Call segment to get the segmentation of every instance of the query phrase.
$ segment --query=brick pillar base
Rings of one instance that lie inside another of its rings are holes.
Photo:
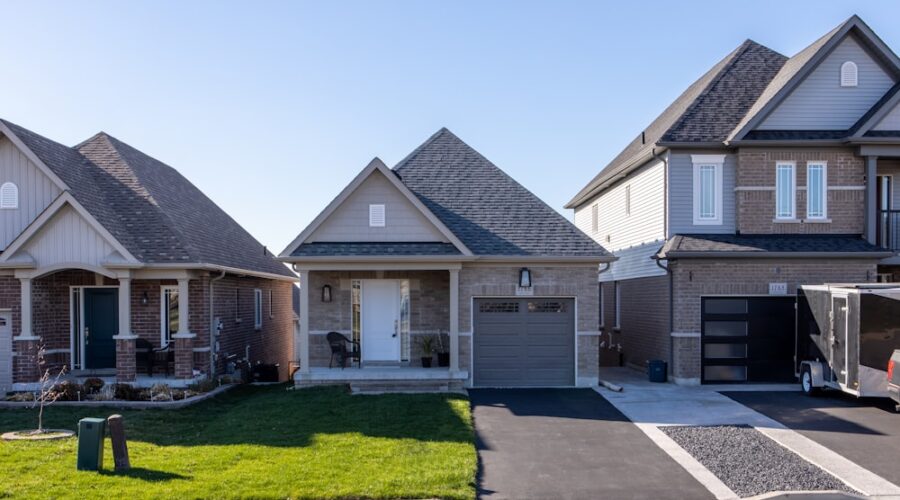
[[[36,337],[21,338],[13,337],[14,343],[15,356],[13,360],[13,382],[18,383],[27,383],[39,381],[44,369],[39,365],[38,354],[40,339]]]
[[[116,376],[117,382],[133,382],[136,377],[136,340],[137,336],[130,335],[128,336],[115,336],[116,342]]]
[[[175,377],[179,379],[189,379],[193,377],[193,344],[195,335],[191,334],[175,334],[173,337],[175,341]]]
[[[700,363],[701,348],[699,334],[672,334],[673,360],[673,364],[671,370],[675,383],[682,385],[696,385],[700,383],[701,370]]]

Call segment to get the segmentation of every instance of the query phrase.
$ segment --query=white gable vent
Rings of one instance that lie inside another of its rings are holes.
[[[0,209],[14,209],[18,208],[18,188],[13,182],[5,182],[0,188]]]
[[[385,204],[369,204],[369,227],[385,227]]]
[[[858,69],[856,64],[851,61],[846,61],[841,65],[840,74],[840,87],[856,87],[858,84]]]

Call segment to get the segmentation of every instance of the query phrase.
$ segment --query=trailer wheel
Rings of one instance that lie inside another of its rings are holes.
[[[808,365],[803,365],[801,372],[801,388],[804,394],[811,396],[815,396],[821,394],[821,388],[813,386],[813,380],[811,370]]]

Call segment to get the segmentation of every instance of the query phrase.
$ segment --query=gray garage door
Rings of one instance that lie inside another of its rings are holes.
[[[485,387],[529,387],[574,386],[574,344],[574,300],[553,298],[506,298],[502,299],[476,299],[474,306],[474,385]]]

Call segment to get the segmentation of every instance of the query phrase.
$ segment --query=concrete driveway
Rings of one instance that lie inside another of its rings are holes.
[[[798,392],[769,393],[765,392],[722,392],[727,396],[777,421],[783,425],[834,451],[895,484],[900,485],[900,415],[893,412],[893,403],[886,399],[857,399],[851,396],[835,392],[829,392],[820,397],[810,397]]]
[[[480,498],[553,499],[638,498],[712,498],[712,494],[698,482],[608,402],[591,389],[474,389],[469,391],[473,413],[479,459],[478,494]]]

